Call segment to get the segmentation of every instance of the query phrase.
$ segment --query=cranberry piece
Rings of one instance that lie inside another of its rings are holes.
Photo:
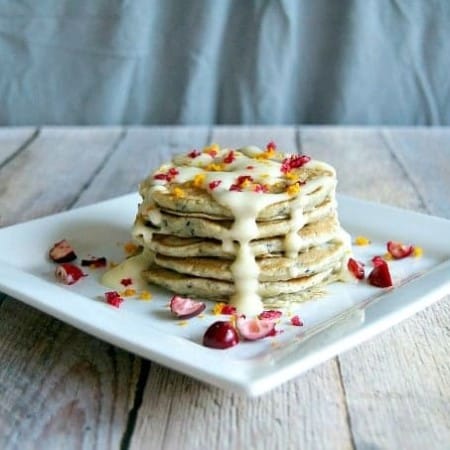
[[[201,313],[206,307],[205,303],[188,298],[176,295],[171,298],[170,304],[170,311],[180,319],[188,319],[193,317]]]
[[[207,329],[203,337],[203,345],[207,347],[219,349],[226,349],[234,346],[239,343],[239,336],[236,330],[230,322],[224,321],[216,321]]]
[[[124,300],[123,299],[117,291],[109,291],[104,294],[105,296],[106,302],[110,305],[119,308],[121,304]]]
[[[352,258],[349,258],[347,265],[348,269],[355,277],[356,278],[361,280],[364,279],[364,273],[365,275],[364,269],[364,265],[360,262]]]
[[[311,159],[312,158],[306,155],[291,155],[283,160],[281,166],[281,172],[285,174],[289,172],[294,169],[299,168],[308,163]]]
[[[276,151],[277,147],[277,146],[274,141],[270,141],[266,146],[266,150],[270,152],[272,151]]]
[[[248,319],[244,317],[238,318],[236,323],[238,331],[243,338],[247,340],[256,340],[261,339],[268,336],[272,334],[275,327],[275,321],[271,319],[267,320],[266,319],[252,318]]]
[[[55,275],[58,280],[64,284],[71,285],[77,282],[81,278],[86,276],[79,267],[73,264],[69,263],[62,263],[56,267]]]
[[[282,314],[282,311],[276,310],[265,310],[259,314],[258,318],[262,320],[271,320],[276,321],[281,318]]]
[[[302,326],[304,325],[302,320],[301,319],[298,315],[295,315],[291,317],[290,321],[292,325],[297,326]]]
[[[377,262],[375,266],[368,276],[368,280],[371,285],[378,287],[384,288],[389,287],[393,285],[388,265],[385,260],[382,260]]]
[[[232,149],[225,157],[224,159],[224,163],[230,164],[231,163],[236,159],[235,153]]]
[[[49,252],[49,256],[51,260],[57,263],[65,263],[70,262],[76,259],[77,257],[72,247],[66,239],[63,239],[53,245]]]
[[[399,242],[390,241],[388,242],[387,243],[387,249],[394,259],[401,259],[410,256],[413,252],[413,246],[411,245],[406,245]]]
[[[211,190],[213,190],[217,188],[222,182],[221,180],[213,180],[215,181],[211,181],[208,185]]]
[[[235,307],[231,305],[226,304],[225,306],[224,304],[220,312],[220,313],[224,315],[231,315],[236,313],[236,307]]]

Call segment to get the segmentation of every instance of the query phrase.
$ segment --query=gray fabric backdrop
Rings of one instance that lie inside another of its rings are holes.
[[[450,0],[254,0],[0,0],[0,125],[51,124],[210,124],[214,123],[279,124],[300,123],[450,125]]]

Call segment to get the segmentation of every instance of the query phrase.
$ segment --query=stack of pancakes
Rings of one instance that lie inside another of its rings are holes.
[[[242,306],[243,311],[257,311],[258,307],[245,306],[245,299],[287,299],[305,298],[307,291],[340,278],[346,270],[350,249],[349,237],[341,228],[337,215],[335,195],[336,175],[332,167],[304,156],[285,154],[277,151],[271,142],[266,148],[248,147],[237,150],[222,149],[215,145],[175,157],[171,163],[164,165],[140,184],[140,193],[143,200],[139,207],[134,227],[133,234],[142,247],[154,254],[153,261],[143,274],[147,280],[181,295],[227,301]]]

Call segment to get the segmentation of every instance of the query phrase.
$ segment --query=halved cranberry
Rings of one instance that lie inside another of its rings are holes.
[[[347,265],[349,271],[358,279],[364,279],[364,264],[358,261],[353,258],[349,258]]]
[[[393,285],[388,265],[385,260],[384,262],[380,257],[381,261],[377,261],[377,263],[369,275],[368,278],[369,283],[374,286],[384,288],[389,287]]]
[[[239,343],[239,336],[236,330],[230,322],[224,321],[216,321],[207,329],[203,337],[203,345],[211,348],[222,349],[226,349],[234,346]]]
[[[62,263],[56,267],[55,275],[58,280],[64,284],[71,285],[77,282],[81,278],[87,276],[79,267],[73,264],[69,263]]]
[[[276,310],[265,310],[259,314],[258,317],[259,319],[264,320],[268,320],[277,321],[282,315],[282,311]]]
[[[393,258],[397,259],[401,259],[410,256],[413,252],[413,246],[411,245],[406,245],[399,242],[392,241],[388,241],[387,244],[387,248],[388,252],[392,255]]]
[[[49,251],[49,256],[54,262],[59,263],[65,263],[70,262],[76,259],[77,257],[73,248],[67,240],[65,239],[55,243]]]
[[[176,295],[171,298],[170,304],[170,311],[180,319],[188,319],[193,317],[201,313],[206,307],[205,303],[188,298]]]
[[[275,322],[271,319],[265,320],[267,319],[251,318],[239,317],[236,322],[236,325],[240,335],[247,340],[257,340],[269,336],[273,331],[275,327]]]

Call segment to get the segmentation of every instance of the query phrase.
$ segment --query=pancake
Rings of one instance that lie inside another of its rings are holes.
[[[166,235],[155,233],[150,240],[146,241],[141,240],[141,244],[145,244],[151,251],[164,255],[178,257],[214,257],[232,259],[237,252],[237,244],[235,243],[232,252],[224,252],[221,241],[216,239],[205,239],[194,237],[180,237],[172,235]],[[339,223],[334,215],[329,215],[323,219],[306,225],[298,232],[302,240],[302,244],[299,248],[299,251],[334,240],[339,235],[340,229]],[[276,237],[253,240],[250,244],[253,254],[258,257],[263,256],[278,256],[284,252],[284,237],[278,236]]]
[[[195,298],[199,298],[224,301],[229,302],[231,297],[236,294],[236,288],[234,283],[229,281],[204,278],[183,274],[163,268],[157,265],[151,265],[148,269],[143,272],[143,276],[151,283],[158,285],[180,295],[191,296]],[[270,298],[285,294],[299,294],[306,291],[311,288],[323,285],[324,281],[334,281],[339,277],[340,263],[335,266],[317,274],[292,279],[284,281],[268,282],[260,282],[258,285],[258,295],[264,298]],[[214,285],[214,289],[210,288]]]
[[[214,200],[210,194],[206,191],[192,186],[190,182],[179,184],[173,183],[173,189],[169,191],[155,190],[152,194],[152,198],[155,204],[163,211],[173,214],[178,214],[211,219],[233,220],[233,214],[230,210]],[[287,219],[290,215],[292,199],[279,201],[266,207],[258,213],[257,220],[262,221],[282,219]],[[326,185],[316,187],[312,187],[313,190],[305,192],[305,199],[303,206],[305,211],[312,209],[315,205],[323,203],[334,191],[336,181],[332,180]],[[145,205],[139,210],[144,219],[149,220]],[[176,188],[180,189],[184,192],[182,197],[174,194]],[[145,194],[148,188],[141,189],[141,193]],[[284,192],[285,184],[282,192]]]
[[[144,217],[137,217],[133,231],[133,235],[138,238],[142,238],[145,240],[144,236],[152,233],[164,234],[182,237],[195,237],[219,239],[225,239],[229,237],[229,232],[232,227],[234,222],[230,220],[222,220],[218,221],[204,218],[188,216],[174,215],[159,211],[157,217],[154,215],[147,218],[151,219],[147,222]],[[257,222],[257,232],[254,237],[254,239],[266,238],[284,235],[291,230],[291,221],[288,219],[280,219],[278,220]],[[320,220],[334,213],[336,206],[334,201],[326,200],[322,204],[318,205],[313,209],[304,213],[304,225],[312,223]]]
[[[282,256],[275,256],[268,258],[261,258],[257,259],[259,270],[258,281],[285,281],[291,279],[318,273],[331,267],[338,263],[343,256],[344,248],[343,243],[328,243],[321,246],[317,246],[311,249],[299,254],[297,258],[289,258]],[[199,277],[208,278],[233,282],[233,276],[231,268],[233,260],[228,259],[183,257],[185,258],[174,257],[156,254],[154,262],[161,267],[181,273],[188,274]]]

